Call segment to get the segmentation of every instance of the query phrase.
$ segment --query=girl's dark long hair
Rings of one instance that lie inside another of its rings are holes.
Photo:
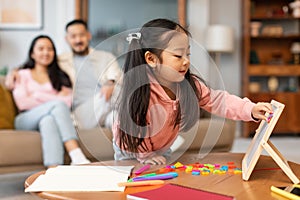
[[[54,52],[54,58],[52,62],[53,63],[50,63],[47,69],[48,69],[48,74],[53,88],[59,91],[61,90],[62,86],[71,87],[72,87],[71,81],[70,80],[67,74],[60,69],[58,64],[57,59],[56,49],[54,44],[52,40],[49,36],[45,35],[40,35],[36,37],[35,37],[31,43],[28,54],[28,57],[26,61],[22,67],[20,68],[23,69],[33,69],[35,66],[35,60],[32,58],[32,54],[37,41],[40,39],[47,39],[51,42]]]
[[[149,123],[146,118],[149,106],[150,92],[150,83],[148,75],[149,71],[151,74],[151,68],[147,64],[144,56],[145,52],[149,51],[157,56],[161,61],[161,54],[164,49],[166,49],[173,36],[179,32],[190,36],[189,32],[177,23],[174,22],[167,19],[155,19],[145,24],[140,30],[141,38],[133,37],[130,44],[128,53],[126,55],[124,66],[124,75],[121,92],[119,97],[118,118],[120,125],[119,133],[120,137],[119,144],[120,148],[129,152],[135,153],[140,151],[144,152],[149,150],[145,144],[144,139],[147,132],[147,124]],[[195,82],[198,77],[190,73],[190,69],[185,75],[185,80],[179,83],[180,88],[179,105],[174,116],[174,128],[180,125],[181,130],[185,131],[191,128],[199,118],[199,102],[201,95],[196,87]]]

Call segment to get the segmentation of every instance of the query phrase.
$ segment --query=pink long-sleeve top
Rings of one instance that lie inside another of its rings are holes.
[[[13,94],[14,100],[17,106],[20,111],[27,110],[31,109],[46,102],[53,100],[60,100],[64,102],[70,107],[71,106],[72,96],[72,92],[70,88],[69,90],[69,94],[64,96],[60,95],[58,91],[53,88],[51,82],[43,83],[44,84],[39,83],[32,78],[31,71],[30,69],[24,69],[18,71],[19,77],[19,81],[17,82],[13,91]]]
[[[147,134],[144,141],[149,150],[146,152],[140,148],[137,157],[138,160],[142,162],[148,158],[154,156],[156,151],[164,149],[165,151],[174,143],[179,131],[179,126],[174,127],[174,111],[175,113],[180,100],[172,100],[166,93],[159,83],[155,79],[155,78],[149,75],[151,84],[150,86],[151,90],[150,94],[149,107],[146,117],[148,123],[147,130]],[[205,110],[222,117],[235,120],[254,121],[251,115],[252,108],[255,104],[248,99],[232,95],[225,91],[209,89],[205,84],[200,81],[196,81],[196,86],[201,92],[201,99],[198,105]],[[118,146],[119,143],[119,121],[113,127],[114,138]]]

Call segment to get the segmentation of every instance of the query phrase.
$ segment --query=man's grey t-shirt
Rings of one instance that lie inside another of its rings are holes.
[[[78,55],[74,55],[74,65],[76,73],[76,77],[75,84],[74,88],[73,105],[76,109],[76,107],[92,97],[99,93],[100,87],[95,69],[98,66],[93,66],[93,63],[89,60],[89,56],[88,55],[82,56]]]

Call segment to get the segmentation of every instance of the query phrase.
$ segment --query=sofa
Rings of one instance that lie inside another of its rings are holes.
[[[42,154],[40,134],[36,131],[15,130],[13,124],[17,111],[10,91],[4,87],[5,76],[0,76],[0,103],[1,107],[0,114],[0,174],[24,171],[30,171],[44,169],[42,161]],[[224,121],[223,119],[207,117],[199,119],[199,124],[193,128],[192,133],[182,133],[180,136],[181,142],[176,141],[172,148],[177,152],[185,153],[186,152],[198,152],[201,148],[201,152],[210,151],[230,151],[232,146],[235,134],[235,122],[228,120]],[[93,161],[113,160],[112,135],[111,130],[99,127],[89,130],[77,130],[80,145],[85,155]],[[66,153],[65,160],[65,164],[70,164],[70,159]],[[207,139],[206,135],[210,135]]]

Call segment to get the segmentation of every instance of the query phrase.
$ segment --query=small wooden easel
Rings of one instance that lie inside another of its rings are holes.
[[[267,152],[278,165],[285,173],[291,180],[295,184],[300,182],[291,169],[288,162],[278,150],[271,142],[269,138],[285,106],[285,105],[278,102],[272,99],[271,103],[273,110],[273,114],[271,115],[267,114],[269,119],[270,119],[269,123],[265,121],[261,121],[261,122],[251,143],[243,159],[242,164],[242,175],[244,180],[248,180],[260,156],[263,149]]]

